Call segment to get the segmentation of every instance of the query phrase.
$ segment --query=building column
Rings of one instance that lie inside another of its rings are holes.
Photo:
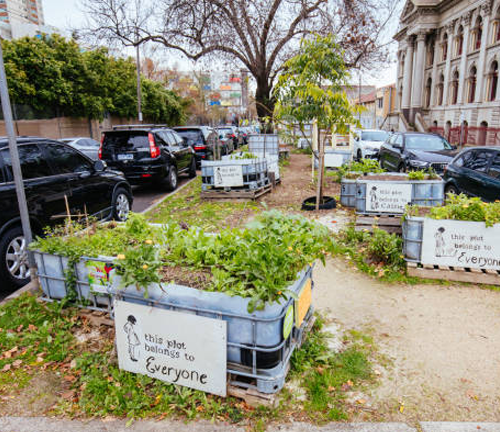
[[[454,32],[453,30],[455,26],[453,22],[445,27],[448,34],[448,38],[447,57],[446,61],[444,77],[443,102],[443,106],[446,106],[448,102],[448,91],[450,80],[450,74],[452,53],[454,37]]]
[[[396,82],[396,107],[395,107],[397,111],[400,111],[401,107],[401,100],[400,100],[398,91],[400,84],[400,75],[401,55],[402,55],[401,51],[398,51],[397,56],[397,61]]]
[[[434,45],[434,57],[432,73],[432,80],[430,100],[430,105],[432,108],[435,104],[435,97],[437,81],[438,78],[437,73],[437,68],[440,48],[440,44],[438,43],[440,35],[440,31],[438,28],[436,31]]]
[[[423,90],[425,86],[423,82],[424,78],[425,59],[426,49],[425,39],[426,37],[425,33],[421,32],[416,37],[417,44],[415,70],[414,79],[412,89],[411,107],[414,108],[421,109],[423,104],[422,99]]]
[[[467,55],[469,48],[469,43],[470,27],[472,15],[472,12],[468,12],[465,17],[462,18],[463,22],[464,32],[463,37],[464,37],[462,53],[460,61],[459,70],[459,78],[458,99],[458,103],[462,104],[466,103],[466,94],[465,96],[467,77]]]
[[[477,72],[477,80],[476,89],[475,102],[480,102],[484,100],[485,86],[486,55],[487,45],[489,40],[490,28],[489,28],[491,8],[489,2],[485,2],[481,7],[481,11],[484,12],[483,17],[483,27]]]
[[[410,36],[407,40],[407,47],[406,51],[405,60],[403,82],[402,112],[408,119],[409,110],[411,106],[411,90],[412,84],[413,58],[413,42]]]

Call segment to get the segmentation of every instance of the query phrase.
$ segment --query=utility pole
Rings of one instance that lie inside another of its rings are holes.
[[[136,45],[136,58],[137,80],[137,100],[138,120],[141,124],[143,120],[142,107],[141,83],[140,58],[140,45],[138,42]]]
[[[8,140],[12,169],[20,213],[21,221],[26,248],[28,255],[28,261],[31,279],[34,280],[36,273],[36,268],[33,254],[28,250],[28,246],[32,241],[32,235],[26,197],[19,156],[16,135],[14,130],[14,126],[8,88],[1,44],[0,39],[0,95],[3,113]]]

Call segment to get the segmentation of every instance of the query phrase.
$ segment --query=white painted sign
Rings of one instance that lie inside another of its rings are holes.
[[[238,187],[244,185],[243,180],[243,170],[241,165],[230,165],[226,166],[218,166],[214,167],[214,183],[215,187]]]
[[[424,219],[421,263],[425,264],[472,268],[500,270],[500,226],[486,228],[485,223],[477,222],[429,219]]]
[[[116,339],[119,367],[130,372],[142,374],[168,382],[200,390],[222,396],[226,396],[227,342],[227,330],[225,321],[116,300],[114,302]]]
[[[412,188],[411,184],[396,183],[380,181],[381,182],[368,182],[366,185],[366,210],[373,212],[401,214],[405,212],[405,207],[411,200]]]
[[[344,156],[342,154],[332,153],[325,153],[324,160],[325,167],[332,168],[337,168],[342,166],[344,160]]]

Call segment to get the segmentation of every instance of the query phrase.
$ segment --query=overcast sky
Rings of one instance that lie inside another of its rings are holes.
[[[46,24],[57,27],[62,30],[62,34],[70,34],[69,29],[79,27],[85,24],[85,17],[79,5],[79,0],[43,0],[43,5]],[[393,63],[381,71],[374,74],[374,76],[367,76],[364,74],[362,83],[382,86],[396,82],[396,65]],[[353,84],[358,84],[358,79],[353,77]],[[185,64],[188,65],[187,61]]]

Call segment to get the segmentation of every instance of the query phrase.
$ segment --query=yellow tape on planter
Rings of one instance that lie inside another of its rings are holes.
[[[284,318],[283,327],[283,338],[286,340],[290,334],[293,327],[294,321],[294,308],[292,304],[288,309]]]
[[[295,301],[295,323],[296,327],[300,327],[310,307],[312,300],[312,282],[309,278],[304,285],[298,297],[298,300]]]

